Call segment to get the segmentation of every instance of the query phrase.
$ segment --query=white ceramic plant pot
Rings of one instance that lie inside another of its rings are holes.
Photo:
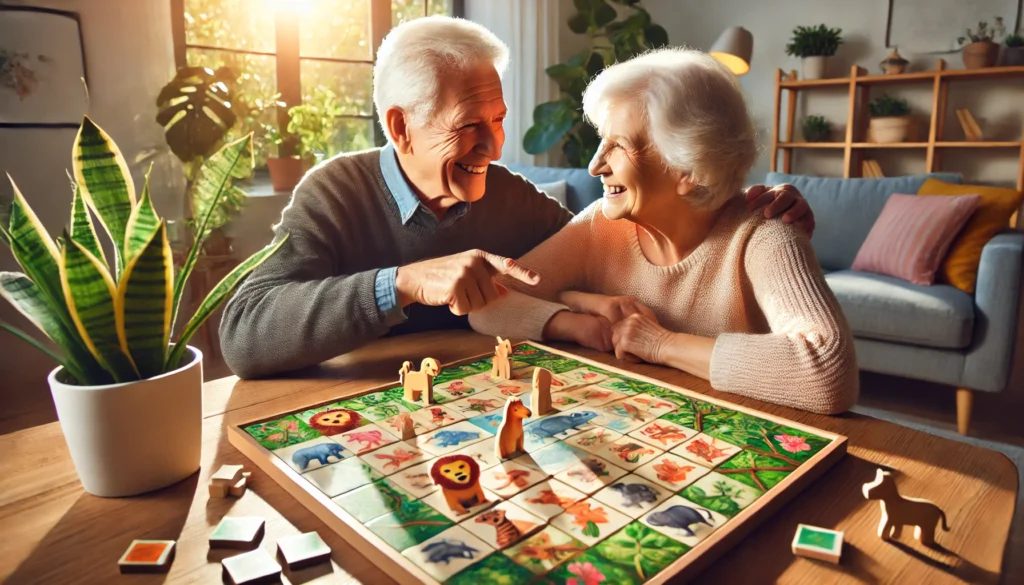
[[[802,72],[804,80],[821,79],[826,78],[827,70],[828,57],[824,56],[811,56],[802,59]]]
[[[177,370],[141,381],[99,386],[79,386],[68,384],[62,368],[55,369],[48,378],[61,426],[80,480],[86,491],[96,496],[111,497],[135,495],[164,487],[188,477],[200,467],[202,435],[202,353],[189,345],[185,359],[189,362]]]
[[[910,116],[887,116],[885,117],[874,117],[870,119],[869,126],[869,130],[871,137],[871,141],[877,143],[896,143],[903,142],[907,137],[910,121]]]

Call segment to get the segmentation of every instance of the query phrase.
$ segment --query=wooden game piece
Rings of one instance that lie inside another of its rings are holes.
[[[175,540],[134,540],[118,562],[120,573],[164,573],[168,571],[175,555]]]
[[[863,494],[867,500],[880,500],[881,518],[877,535],[883,540],[900,537],[903,525],[914,526],[914,538],[927,547],[935,544],[935,532],[940,520],[943,530],[950,531],[945,514],[938,506],[928,500],[900,496],[894,480],[889,472],[878,469],[875,479],[863,485]]]
[[[209,493],[210,498],[226,498],[228,494],[230,488],[226,485],[221,483],[213,483],[211,482],[208,487]]]
[[[239,517],[229,516],[223,518],[211,534],[209,540],[210,548],[233,548],[249,550],[256,547],[264,534],[265,528],[265,522],[263,518],[255,517]]]
[[[223,574],[232,585],[259,585],[279,582],[281,574],[281,566],[266,552],[262,549],[257,549],[249,552],[229,557],[222,560]]]
[[[252,472],[248,471],[243,471],[242,476],[244,478],[248,479],[252,474]]]
[[[329,561],[331,556],[331,550],[316,531],[282,538],[277,541],[277,550],[278,558],[283,561],[290,570],[298,570]]]
[[[498,378],[508,380],[512,380],[511,367],[509,356],[512,352],[511,344],[509,340],[504,340],[498,335],[497,340],[498,344],[495,348],[495,355],[492,361],[492,365],[491,376]]]
[[[794,555],[826,561],[835,564],[840,563],[844,533],[823,528],[803,524],[799,524],[792,542],[792,551]]]
[[[544,368],[536,367],[533,373],[531,401],[531,407],[535,416],[543,416],[552,411],[551,396],[550,385],[551,387],[552,373]]]
[[[438,458],[431,467],[430,475],[435,485],[439,486],[449,508],[457,514],[467,514],[470,508],[488,502],[480,484],[480,466],[471,456],[458,454]]]
[[[405,412],[401,419],[400,435],[401,434],[400,439],[404,441],[414,439],[416,435],[415,430],[415,421]]]
[[[524,448],[524,442],[523,419],[530,417],[532,413],[522,402],[520,398],[510,397],[504,406],[502,420],[497,430],[495,442],[495,454],[498,459],[506,459],[522,453]]]
[[[242,479],[243,465],[223,465],[210,477],[209,490],[210,497],[225,498],[228,494],[230,489],[238,483]]]
[[[420,371],[412,370],[412,362],[405,361],[399,371],[400,381],[403,385],[404,393],[403,398],[409,402],[418,402],[423,394],[426,394],[427,404],[433,404],[433,392],[432,383],[440,368],[439,362],[435,359],[429,357],[422,360]]]
[[[247,479],[243,477],[234,485],[229,488],[229,494],[233,497],[239,498],[245,493],[247,486]]]

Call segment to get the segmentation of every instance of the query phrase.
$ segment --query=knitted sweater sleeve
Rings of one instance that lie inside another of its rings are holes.
[[[756,227],[745,250],[744,269],[752,287],[756,300],[770,327],[770,334],[725,333],[717,337],[711,361],[711,383],[714,388],[823,414],[837,414],[854,405],[859,389],[858,373],[851,332],[836,299],[826,283],[806,234],[779,221],[767,221]]]

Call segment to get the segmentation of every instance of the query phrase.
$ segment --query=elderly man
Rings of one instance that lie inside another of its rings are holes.
[[[220,331],[223,353],[229,367],[242,378],[265,376],[316,364],[385,335],[435,329],[468,328],[466,316],[506,293],[493,279],[503,274],[529,285],[539,283],[539,276],[513,261],[560,230],[573,215],[520,176],[491,163],[500,158],[505,137],[502,125],[506,112],[500,78],[509,60],[507,47],[486,29],[466,20],[432,16],[398,26],[382,41],[374,71],[374,102],[389,141],[385,148],[338,156],[317,166],[300,183],[274,232],[291,236],[281,249],[248,277],[224,310]],[[766,214],[813,226],[807,203],[790,189],[773,191],[753,187],[747,194],[752,206],[768,205]],[[608,324],[580,313],[575,341],[590,347]]]

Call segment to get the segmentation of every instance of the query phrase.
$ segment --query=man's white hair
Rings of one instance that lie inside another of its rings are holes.
[[[389,108],[397,106],[410,116],[414,124],[421,125],[435,112],[444,76],[458,75],[460,71],[481,63],[492,64],[500,77],[508,66],[509,48],[486,28],[469,20],[444,16],[430,16],[403,23],[390,31],[379,48],[373,74],[373,101],[385,134],[392,139],[386,124],[385,113]]]
[[[724,65],[705,53],[687,48],[666,48],[653,51],[605,69],[587,86],[583,99],[583,109],[588,120],[601,131],[611,108],[632,104],[639,105],[643,128],[636,129],[636,138],[645,140],[653,146],[668,167],[690,174],[696,186],[691,199],[695,204],[717,209],[739,193],[758,155],[755,128],[742,91],[734,75]]]

